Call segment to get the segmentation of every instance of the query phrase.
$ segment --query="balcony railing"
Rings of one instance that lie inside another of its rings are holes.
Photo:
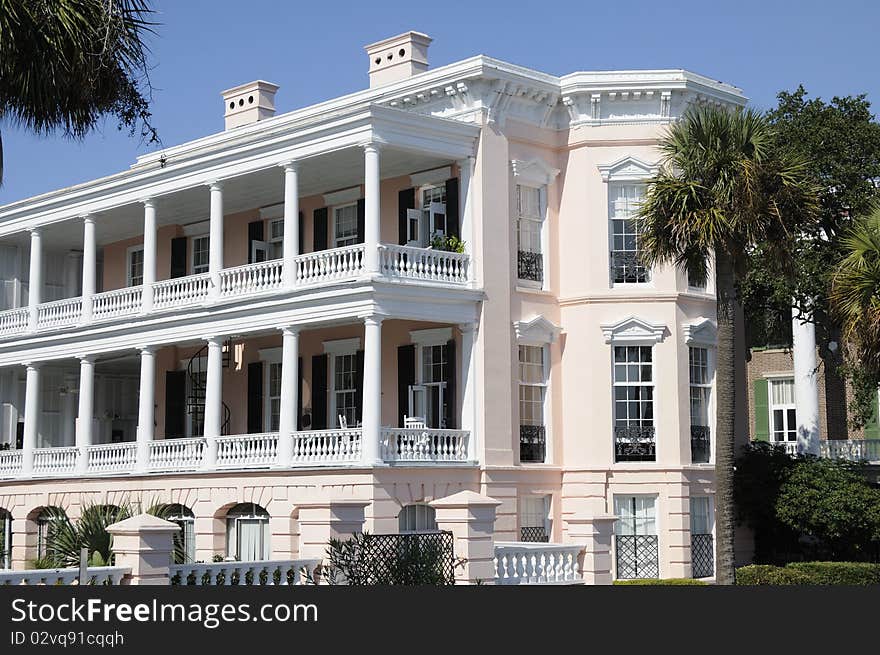
[[[693,425],[690,427],[691,437],[691,449],[692,463],[708,463],[710,460],[710,426],[699,426]]]
[[[854,462],[880,462],[880,439],[830,439],[820,441],[820,456],[835,459],[841,459]]]
[[[610,251],[611,273],[611,277],[614,283],[644,283],[649,281],[648,269],[642,264],[640,255],[638,251]]]
[[[379,273],[388,279],[463,285],[469,282],[470,255],[422,248],[379,244]],[[356,279],[364,273],[365,255],[364,243],[301,255],[294,259],[293,287],[306,287],[334,281]],[[221,270],[220,289],[215,291],[217,299],[230,301],[284,289],[283,260],[278,259]],[[194,275],[156,282],[152,286],[152,311],[164,311],[196,306],[204,303],[212,296],[211,279],[207,272]],[[144,286],[133,286],[95,294],[92,303],[92,321],[108,321],[140,314],[143,310]],[[44,303],[37,306],[36,329],[41,331],[65,328],[82,323],[82,298],[77,297]],[[29,330],[29,308],[23,307],[0,312],[0,339],[22,334]]]
[[[646,461],[656,461],[655,431],[654,426],[614,426],[615,452],[615,462]]]
[[[518,279],[539,282],[543,282],[543,255],[539,253],[519,250],[517,259]]]
[[[382,428],[382,448],[384,460],[388,462],[457,462],[466,461],[467,457],[469,431],[421,428]]]
[[[583,584],[583,579],[578,572],[578,557],[584,546],[544,543],[540,544],[520,542],[496,542],[494,550],[494,560],[496,572],[495,583],[501,585],[570,585]]]
[[[520,462],[539,463],[544,463],[546,456],[546,429],[544,426],[528,425],[520,425]]]

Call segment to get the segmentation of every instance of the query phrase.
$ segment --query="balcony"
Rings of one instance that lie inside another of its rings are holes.
[[[631,425],[627,426],[614,426],[615,462],[633,462],[656,461],[655,426],[642,426]]]
[[[880,463],[880,439],[831,439],[820,441],[820,457],[839,459],[854,462]]]
[[[697,426],[693,425],[690,427],[691,437],[691,459],[692,463],[709,463],[710,459],[710,426]]]
[[[527,425],[520,425],[520,462],[527,463],[544,463],[546,455],[546,428],[543,426]]]

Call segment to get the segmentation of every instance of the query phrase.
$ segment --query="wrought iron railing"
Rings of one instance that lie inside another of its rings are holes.
[[[543,255],[539,253],[519,250],[517,263],[518,275],[518,279],[539,282],[543,282]]]
[[[546,455],[546,430],[544,426],[526,425],[520,425],[520,462],[544,463]]]
[[[520,531],[520,542],[530,542],[545,543],[549,542],[549,537],[544,526],[521,526]]]
[[[642,263],[639,251],[610,251],[611,272],[611,276],[614,283],[644,283],[649,281],[649,276],[647,267]]]
[[[659,578],[658,540],[657,535],[615,535],[617,579]]]
[[[614,426],[615,454],[615,461],[619,462],[640,461],[656,461],[655,426],[644,426],[628,425],[628,426]]]
[[[692,573],[692,578],[701,578],[712,577],[714,574],[714,546],[712,534],[691,534],[691,541]]]
[[[710,426],[701,426],[693,425],[690,427],[691,433],[691,447],[692,463],[708,463],[710,460]]]

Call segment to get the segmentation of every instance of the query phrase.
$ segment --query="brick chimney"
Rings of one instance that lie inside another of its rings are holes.
[[[411,77],[428,69],[427,51],[432,39],[424,33],[410,31],[366,46],[364,46],[369,58],[369,66],[370,88],[375,87]]]
[[[237,86],[222,92],[225,110],[225,126],[226,130],[273,117],[275,113],[274,95],[280,86],[265,81],[259,80]]]

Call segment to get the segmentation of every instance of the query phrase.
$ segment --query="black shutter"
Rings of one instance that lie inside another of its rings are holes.
[[[357,201],[357,243],[365,243],[365,199],[362,198]]]
[[[298,215],[298,242],[299,250],[298,254],[303,254],[304,252],[304,215],[301,210]]]
[[[177,278],[186,276],[187,272],[187,245],[188,241],[187,237],[179,237],[171,239],[171,253],[170,278]]]
[[[312,412],[312,429],[317,430],[327,429],[328,425],[327,418],[327,396],[328,358],[326,354],[321,355],[316,355],[312,357],[312,381],[311,392],[312,396],[311,400]]]
[[[405,245],[408,241],[408,225],[407,210],[415,208],[415,188],[402,189],[398,194],[399,216],[399,245]]]
[[[263,433],[263,362],[257,362],[248,363],[247,376],[247,433]]]
[[[303,362],[302,357],[298,357],[298,365],[297,406],[296,429],[300,432],[303,428],[302,423],[303,409],[302,405],[303,391],[303,381],[304,377],[303,368]]]
[[[409,387],[415,383],[415,345],[398,346],[398,404],[399,426],[404,427],[404,416],[408,414],[409,410]]]
[[[165,439],[184,437],[186,432],[186,371],[166,371],[165,382]]]
[[[356,402],[356,421],[362,421],[363,397],[364,363],[364,351],[359,349],[356,353],[356,375],[355,380]]]
[[[456,429],[457,425],[457,402],[456,383],[456,343],[454,338],[448,341],[446,345],[446,364],[445,368],[446,376],[445,401],[446,399],[445,412],[445,425],[446,429]]]
[[[261,220],[248,222],[248,263],[253,263],[253,250],[252,245],[253,241],[264,241],[264,222]]]
[[[324,206],[323,208],[315,209],[313,213],[313,252],[321,251],[327,249],[328,213],[328,209]]]
[[[446,235],[460,238],[460,225],[459,194],[459,178],[451,178],[446,181]]]

